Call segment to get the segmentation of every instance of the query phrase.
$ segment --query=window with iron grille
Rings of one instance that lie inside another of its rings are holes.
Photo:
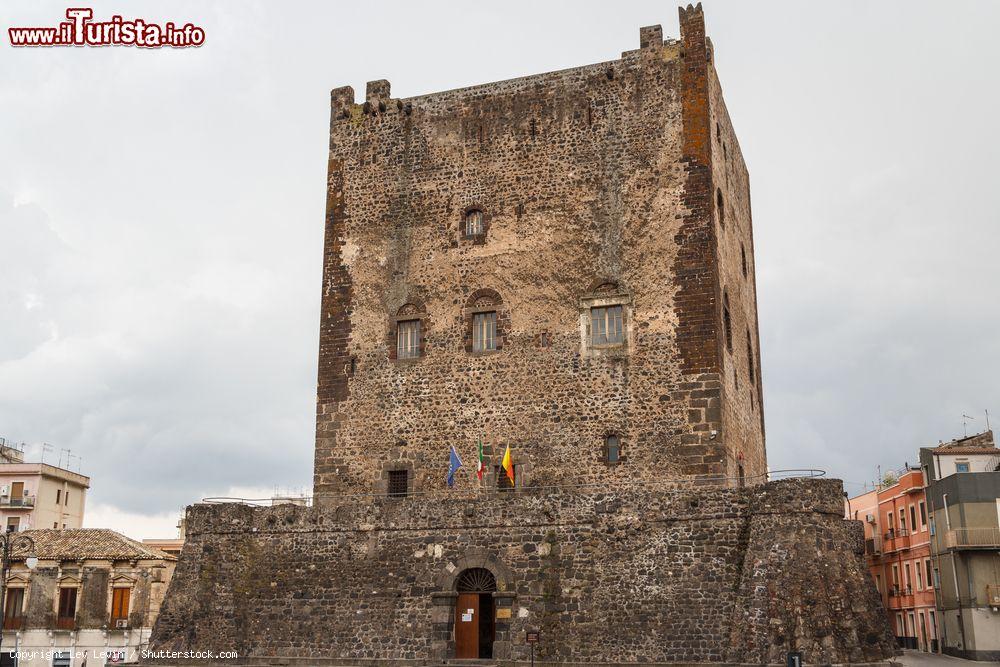
[[[464,223],[464,236],[471,237],[480,235],[484,233],[483,215],[483,211],[476,209],[466,212]]]
[[[496,350],[497,324],[497,312],[484,312],[473,314],[473,351],[478,352],[491,351]]]
[[[620,304],[615,306],[599,307],[591,308],[591,345],[615,345],[624,343],[623,308]]]
[[[397,323],[397,359],[401,359],[416,358],[420,356],[420,346],[421,324],[420,320],[404,320]]]
[[[397,498],[406,497],[408,494],[408,482],[409,470],[392,470],[388,472],[388,496]]]

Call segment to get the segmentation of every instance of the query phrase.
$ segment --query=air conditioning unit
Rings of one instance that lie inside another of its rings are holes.
[[[116,622],[116,628],[120,629],[124,629],[128,628],[128,620],[126,619],[117,619]]]
[[[875,516],[872,514],[867,514],[866,517],[866,522],[871,523],[875,523]]]

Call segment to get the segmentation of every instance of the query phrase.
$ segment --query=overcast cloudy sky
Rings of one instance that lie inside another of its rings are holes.
[[[11,49],[6,27],[58,24],[67,5],[33,0],[5,0],[0,10],[0,322],[0,435],[29,443],[29,457],[38,458],[42,441],[81,457],[72,463],[92,478],[86,525],[117,528],[135,537],[170,536],[182,506],[208,495],[267,495],[275,488],[310,487],[329,89],[350,83],[363,96],[366,81],[387,77],[394,96],[407,96],[606,60],[638,45],[638,26],[662,23],[666,35],[678,36],[675,2],[578,2],[429,3],[93,2],[96,18],[113,15],[199,24],[208,35],[203,48],[185,50],[116,48]],[[999,2],[734,2],[715,0],[704,5],[725,95],[751,172],[769,460],[772,468],[819,467],[847,480],[852,493],[882,468],[916,461],[916,447],[962,435],[962,413],[976,417],[969,430],[982,430],[984,409],[994,408],[1000,423],[1000,213],[996,202],[1000,159]]]

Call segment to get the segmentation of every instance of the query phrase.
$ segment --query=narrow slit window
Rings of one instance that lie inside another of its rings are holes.
[[[481,210],[469,210],[465,216],[465,236],[469,237],[481,235],[484,231],[483,218],[483,214]]]
[[[746,344],[747,348],[748,377],[751,385],[751,391],[756,381],[756,371],[754,354],[749,331],[747,331],[747,340]]]
[[[717,190],[717,197],[716,201],[717,207],[717,211],[720,228],[724,228],[725,222],[725,208],[723,195],[721,190]]]
[[[591,344],[596,345],[613,345],[624,343],[623,306],[611,306],[609,307],[596,307],[591,309]]]
[[[420,320],[407,320],[398,322],[397,331],[397,358],[401,359],[416,358],[420,356],[420,346],[421,324]]]
[[[724,293],[723,302],[723,322],[725,341],[727,349],[731,354],[733,350],[732,322],[731,318],[728,295]]]
[[[485,312],[483,313],[475,313],[473,317],[473,351],[478,352],[493,351],[497,349],[496,345],[497,329],[497,312]]]
[[[620,458],[621,450],[619,437],[616,435],[609,435],[605,437],[606,462],[610,464],[616,464],[620,462]]]

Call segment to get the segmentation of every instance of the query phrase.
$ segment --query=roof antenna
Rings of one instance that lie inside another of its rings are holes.
[[[963,419],[963,429],[964,437],[968,437],[967,430],[967,420],[975,420],[975,418],[967,415],[963,413],[962,417]]]

